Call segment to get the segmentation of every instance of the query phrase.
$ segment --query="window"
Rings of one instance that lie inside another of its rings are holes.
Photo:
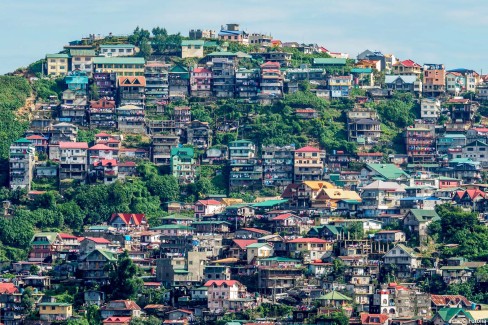
[[[55,306],[51,306],[51,310],[55,310],[56,309]]]

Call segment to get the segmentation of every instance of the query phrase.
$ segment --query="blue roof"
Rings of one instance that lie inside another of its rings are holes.
[[[231,35],[240,35],[244,32],[240,31],[235,31],[221,30],[218,35],[220,36]]]

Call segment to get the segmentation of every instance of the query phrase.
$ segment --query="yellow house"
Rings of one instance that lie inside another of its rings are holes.
[[[353,191],[344,190],[335,188],[332,189],[328,188],[322,188],[318,194],[312,202],[312,207],[317,208],[324,208],[337,209],[337,203],[341,200],[353,200],[361,202],[361,198],[357,192]]]
[[[46,57],[46,66],[47,74],[49,75],[53,75],[57,76],[61,75],[65,75],[68,73],[69,61],[68,63],[69,58],[68,54],[47,54]]]
[[[202,40],[183,40],[181,44],[182,54],[182,58],[203,58],[204,56],[204,41]]]
[[[94,71],[99,72],[117,73],[118,76],[144,76],[145,59],[141,57],[93,57],[93,63]]]
[[[68,303],[47,302],[38,304],[39,308],[40,319],[46,321],[65,320],[72,317],[72,305]]]

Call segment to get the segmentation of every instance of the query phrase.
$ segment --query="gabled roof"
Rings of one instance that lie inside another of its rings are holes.
[[[240,282],[236,280],[209,280],[211,281],[207,281],[204,285],[205,287],[209,287],[213,285],[219,287],[223,285],[232,286],[236,284],[240,285]]]
[[[232,240],[239,248],[244,249],[249,245],[256,243],[257,243],[257,240],[255,239],[234,239]]]
[[[210,199],[208,200],[199,200],[198,199],[197,204],[201,204],[206,206],[209,205],[223,205],[222,202],[217,201],[217,200]]]
[[[447,323],[451,323],[451,320],[459,314],[461,313],[465,315],[469,320],[473,321],[473,319],[470,314],[466,312],[461,308],[452,308],[446,307],[441,309],[440,309],[437,314],[443,321]]]
[[[4,283],[0,283],[0,294],[10,294],[14,293],[19,292],[19,291],[16,286],[12,283],[11,282],[8,282]]]
[[[388,84],[396,82],[399,79],[401,79],[404,83],[409,84],[415,83],[417,80],[417,76],[413,75],[386,75],[385,78],[385,83]]]
[[[113,222],[118,216],[126,225],[129,225],[131,222],[135,225],[140,225],[147,222],[144,214],[140,214],[122,213],[113,213],[111,217],[109,223]]]
[[[405,192],[405,188],[401,185],[395,182],[385,182],[380,180],[376,180],[362,188],[364,190],[374,189],[379,190],[388,190],[398,192]]]
[[[310,188],[315,191],[322,189],[322,188],[331,189],[335,188],[336,187],[332,184],[328,182],[324,181],[303,181],[302,183]]]
[[[123,304],[125,310],[141,310],[141,309],[134,301],[130,300],[113,300],[109,302],[108,302],[106,306],[101,308],[106,310],[110,310],[119,309],[117,308],[119,304]]]
[[[100,237],[85,237],[85,241],[86,240],[92,241],[98,244],[109,244],[112,243],[108,240],[104,238]]]
[[[408,177],[408,174],[407,174],[400,168],[393,164],[368,163],[365,167],[379,174],[387,180],[394,180],[403,177]]]
[[[246,249],[251,248],[260,248],[264,246],[269,246],[271,249],[271,245],[267,243],[253,243],[255,244],[251,244],[247,246],[246,245]]]
[[[93,163],[95,167],[100,166],[104,167],[108,166],[112,166],[113,167],[117,166],[117,160],[115,159],[102,159]]]
[[[125,323],[129,324],[130,320],[131,322],[132,317],[128,317],[112,316],[113,317],[109,317],[104,320],[103,319],[103,324],[110,324],[112,323],[116,324]]]
[[[362,313],[361,315],[360,313],[361,324],[364,325],[382,324],[386,322],[389,318],[389,316],[385,314],[372,314]],[[378,319],[378,321],[370,321],[374,318],[374,319]]]
[[[412,257],[417,257],[417,255],[412,248],[408,247],[403,244],[397,244],[391,249],[387,252],[387,254],[392,250],[397,248],[402,250],[406,253]]]
[[[255,233],[266,235],[271,234],[269,231],[264,230],[256,228],[242,228],[238,230],[242,230]]]
[[[122,77],[118,77],[118,86],[129,87],[133,86],[138,87],[145,87],[146,85],[146,80],[144,76],[124,76]]]
[[[401,66],[399,65],[406,67],[416,67],[421,68],[421,66],[413,61],[414,60],[406,59],[408,60],[401,61],[394,64],[394,66]]]
[[[89,148],[89,150],[114,150],[114,148],[109,147],[103,144],[97,144]]]
[[[352,299],[339,292],[335,291],[332,291],[328,293],[317,298],[319,300],[323,300],[342,301],[352,301]]]
[[[441,219],[440,218],[438,214],[437,214],[435,210],[434,210],[412,209],[408,212],[411,213],[418,222],[436,221]]]
[[[181,42],[181,46],[203,46],[205,42],[204,40],[182,40]]]
[[[303,237],[301,238],[297,238],[287,241],[287,243],[317,243],[322,244],[329,243],[329,242],[323,239],[317,238],[311,237],[313,238],[307,238]]]
[[[59,148],[62,149],[88,149],[88,143],[86,142],[65,142],[61,141],[60,143],[59,141]]]
[[[278,220],[285,220],[291,217],[297,217],[294,214],[290,213],[284,213],[286,214],[281,214],[272,218],[271,220],[275,221]]]

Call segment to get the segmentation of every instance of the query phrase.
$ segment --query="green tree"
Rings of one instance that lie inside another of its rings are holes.
[[[163,322],[159,319],[153,316],[148,316],[150,317],[144,318],[136,317],[131,319],[130,324],[131,325],[161,325],[162,323]]]
[[[95,84],[97,83],[92,83],[89,88],[89,91],[91,100],[99,100],[100,98],[99,87]]]
[[[90,325],[98,325],[102,323],[102,320],[100,312],[100,308],[96,305],[91,305],[89,306],[88,306],[86,314],[87,319]]]
[[[109,266],[110,270],[110,282],[107,293],[109,294],[112,300],[123,299],[132,299],[136,297],[137,293],[141,290],[143,282],[141,278],[138,275],[138,269],[137,267],[130,258],[126,250],[121,254],[118,257],[117,263],[114,263]]]

